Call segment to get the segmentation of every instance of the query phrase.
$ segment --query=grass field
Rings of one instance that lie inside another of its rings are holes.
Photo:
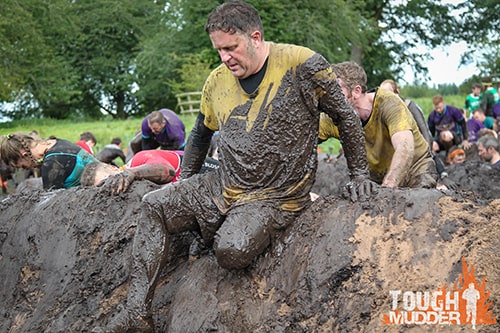
[[[120,137],[124,143],[124,148],[140,129],[142,118],[137,119],[117,120],[89,121],[78,122],[66,120],[35,119],[15,121],[6,123],[0,123],[0,135],[4,135],[15,132],[29,132],[35,129],[43,139],[53,135],[74,142],[78,141],[80,133],[87,131],[91,131],[96,137],[98,141],[95,150],[97,152],[115,137]],[[321,150],[326,153],[337,154],[340,147],[338,140],[331,139],[319,145]],[[433,110],[432,98],[418,98],[413,100],[420,105],[426,116]],[[463,107],[465,96],[445,96],[445,103],[459,107]],[[187,134],[190,132],[194,124],[195,116],[188,114],[180,115],[186,127]]]

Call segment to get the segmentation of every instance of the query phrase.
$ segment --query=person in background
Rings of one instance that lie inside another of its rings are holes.
[[[484,112],[486,116],[493,116],[493,110],[494,106],[500,102],[500,97],[498,91],[493,87],[492,78],[490,77],[484,77],[481,81],[484,88],[484,92],[483,92],[480,105]]]
[[[92,155],[94,155],[93,148],[97,144],[97,140],[93,133],[88,131],[80,134],[80,140],[76,142],[76,144]]]
[[[21,133],[14,133],[3,137],[0,144],[0,156],[5,163],[13,167],[27,169],[40,168],[43,185],[43,188],[47,190],[51,189],[68,188],[80,185],[80,178],[84,168],[87,164],[98,161],[95,157],[79,146],[66,140],[60,139],[47,139],[49,140],[36,139],[27,134]]]
[[[448,150],[453,146],[463,145],[466,150],[470,148],[471,144],[467,141],[468,133],[466,122],[462,110],[450,105],[446,105],[443,96],[439,95],[435,95],[432,100],[435,109],[428,115],[428,123],[429,129],[434,139],[432,150],[435,154],[442,153],[443,159],[447,154]]]
[[[125,165],[126,161],[125,154],[121,148],[122,142],[121,138],[116,137],[111,140],[111,143],[103,147],[103,149],[96,154],[97,159],[105,163],[111,164],[116,166],[114,160],[119,157]]]
[[[0,186],[2,189],[2,194],[8,194],[8,181],[13,179],[13,176],[16,170],[12,167],[8,165],[0,158]]]
[[[475,118],[471,118],[467,120],[466,125],[467,123],[468,137],[468,142],[473,143],[475,143],[479,137],[479,134],[481,130],[485,128],[484,124],[479,120]]]
[[[489,163],[492,167],[496,169],[500,169],[500,147],[498,139],[491,135],[484,135],[479,138],[477,143],[478,147],[478,154],[481,159]]]
[[[432,158],[429,146],[419,129],[413,116],[404,102],[399,96],[385,89],[376,89],[366,92],[367,77],[363,68],[354,62],[350,61],[332,65],[334,72],[345,96],[360,118],[365,132],[365,142],[371,179],[385,187],[416,187],[431,188],[436,186],[437,176],[435,163]],[[337,138],[338,129],[333,123],[329,116],[322,113],[320,123],[319,140],[325,140],[331,137]]]
[[[146,179],[159,184],[174,183],[180,178],[181,163],[184,151],[156,150],[147,150],[141,151],[134,155],[128,163],[119,168],[115,166],[104,163],[92,163],[86,166],[81,178],[81,182],[83,186],[88,186],[97,185],[110,176],[116,175],[113,180],[107,181],[103,186],[104,190],[114,194],[121,192],[125,192],[130,184],[136,179]],[[213,171],[218,168],[218,161],[212,158],[207,157],[200,171],[202,173]],[[166,176],[173,176],[171,178]],[[126,184],[126,186],[121,185]]]
[[[185,128],[184,124],[177,114],[173,111],[168,109],[162,109],[153,112],[143,119],[141,127],[141,136],[142,140],[141,145],[141,150],[147,150],[156,149],[159,147],[163,150],[183,150],[185,143]]]
[[[396,94],[402,98],[415,120],[420,131],[423,136],[427,142],[432,155],[434,161],[436,165],[436,169],[441,178],[447,177],[448,175],[442,160],[437,155],[433,153],[432,149],[433,145],[433,138],[431,134],[424,114],[422,110],[418,104],[411,100],[403,98],[400,94],[400,90],[395,81],[390,79],[386,79],[380,84],[380,88],[390,91]]]
[[[465,116],[467,119],[467,113],[469,116],[469,118],[471,118],[474,110],[480,107],[481,103],[481,98],[482,84],[477,82],[472,84],[472,92],[466,97],[464,105],[464,108],[466,112],[466,116]]]
[[[102,162],[96,162],[88,164],[83,171],[81,181],[82,186],[102,186],[105,191],[108,191],[112,194],[116,194],[127,191],[127,190],[134,180],[139,180],[143,179],[148,180],[160,185],[169,183],[176,179],[176,171],[170,163],[164,161],[160,163],[144,164],[140,166],[130,167],[123,170],[113,165]]]
[[[466,161],[466,155],[464,150],[462,148],[456,147],[452,147],[447,157],[447,165],[460,164]]]
[[[493,129],[495,120],[492,116],[486,116],[485,112],[484,111],[481,107],[475,109],[473,114],[472,117],[477,120],[481,122],[484,126],[485,128],[489,129]]]
[[[500,103],[498,103],[494,105],[493,110],[493,117],[495,121],[494,120],[493,130],[498,133],[500,134]]]
[[[252,264],[256,257],[265,251],[278,232],[290,225],[303,210],[311,204],[310,191],[315,179],[317,164],[317,140],[320,112],[327,112],[339,126],[352,181],[346,187],[351,200],[368,199],[377,186],[369,180],[363,134],[360,121],[345,99],[328,62],[324,57],[307,48],[294,45],[265,42],[261,19],[256,9],[244,1],[230,1],[219,5],[209,16],[205,29],[222,62],[207,78],[202,94],[200,111],[187,143],[181,169],[182,180],[146,194],[142,199],[143,209],[134,239],[133,270],[126,306],[104,329],[98,328],[104,332],[152,332],[151,303],[158,278],[168,257],[170,234],[188,231],[199,231],[207,245],[212,245],[217,263],[224,269],[242,269]],[[207,154],[214,131],[219,131],[218,148],[220,165],[215,172],[198,174]]]

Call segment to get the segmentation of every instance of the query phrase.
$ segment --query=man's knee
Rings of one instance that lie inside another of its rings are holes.
[[[274,229],[273,224],[275,217],[281,214],[275,209],[267,207],[247,207],[245,204],[239,211],[230,213],[216,234],[214,244],[214,252],[220,266],[229,269],[240,269],[249,266],[255,258],[259,255],[269,246]]]

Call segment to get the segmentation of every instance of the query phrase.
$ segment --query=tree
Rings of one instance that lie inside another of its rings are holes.
[[[134,94],[136,79],[134,72],[136,68],[136,57],[140,49],[141,40],[153,30],[151,26],[158,24],[164,3],[145,0],[94,0],[92,1],[76,1],[72,7],[72,16],[78,19],[78,23],[81,33],[71,39],[72,46],[69,53],[73,65],[77,68],[80,75],[80,81],[86,94],[85,104],[98,106],[101,111],[117,118],[124,118],[132,114],[139,114],[143,111]]]
[[[15,119],[33,116],[53,116],[57,118],[61,117],[72,100],[78,93],[75,74],[69,62],[54,47],[64,34],[71,34],[74,30],[70,20],[62,13],[68,1],[60,0],[45,2],[30,0],[22,2],[7,0],[0,2],[0,41],[2,45],[2,65],[0,69],[1,82],[0,87],[0,95],[4,101],[16,102],[13,110],[3,113]]]

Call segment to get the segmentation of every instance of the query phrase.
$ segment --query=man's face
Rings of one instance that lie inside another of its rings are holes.
[[[347,87],[346,86],[341,78],[338,78],[337,81],[339,84],[341,88],[344,95],[348,101],[352,107],[354,102],[351,90]]]
[[[436,104],[434,104],[435,111],[440,114],[442,114],[444,111],[445,106],[444,102],[440,102]]]
[[[485,121],[486,117],[483,113],[478,112],[474,112],[473,114],[473,118],[477,120],[478,120],[483,123]]]
[[[162,123],[152,122],[148,123],[149,127],[154,134],[158,134],[162,131],[166,124],[166,123],[165,119]]]
[[[209,34],[213,47],[218,50],[219,55],[222,61],[236,78],[243,79],[251,75],[256,73],[259,69],[260,62],[257,56],[255,45],[256,41],[255,39],[245,35],[237,33],[232,34],[221,31],[215,31]]]
[[[481,88],[477,87],[474,87],[472,90],[472,94],[475,96],[479,96],[481,92]]]
[[[478,144],[478,153],[479,157],[487,162],[490,162],[492,158],[492,154],[489,151],[482,143]]]

